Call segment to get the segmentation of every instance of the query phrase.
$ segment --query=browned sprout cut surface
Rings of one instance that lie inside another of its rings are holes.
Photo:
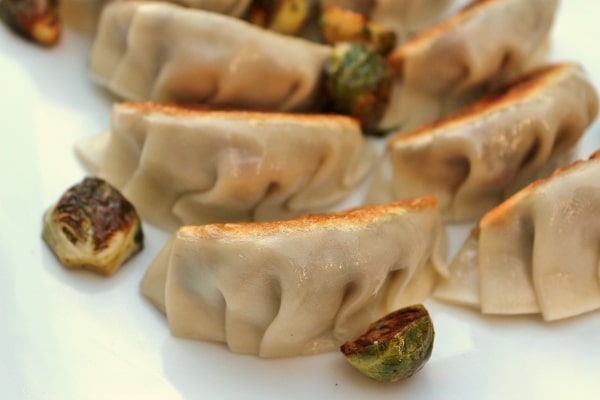
[[[60,21],[58,0],[0,0],[0,16],[4,22],[19,34],[35,42],[44,46],[51,46],[57,43],[60,39],[62,30]]]
[[[356,339],[341,346],[341,350],[350,364],[367,376],[378,381],[393,382],[410,377],[421,369],[431,356],[434,339],[434,327],[428,311],[421,305],[413,305],[391,313],[371,324],[367,331]]]
[[[129,258],[143,247],[143,234],[140,220],[133,205],[114,188],[99,178],[87,178],[68,189],[54,206],[47,211],[44,217],[43,238],[65,267],[75,269],[87,269],[103,275],[111,275]]]

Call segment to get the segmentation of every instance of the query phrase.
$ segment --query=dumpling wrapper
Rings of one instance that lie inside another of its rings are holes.
[[[379,125],[384,128],[406,131],[449,115],[480,96],[482,92],[516,77],[540,65],[546,57],[547,43],[559,0],[482,0],[474,2],[451,17],[432,26],[395,49],[388,57],[396,77],[392,91],[391,101]]]
[[[464,221],[477,219],[504,199],[535,179],[550,172],[559,165],[569,163],[570,152],[598,113],[598,98],[595,90],[581,68],[577,64],[565,63],[545,67],[509,85],[504,89],[481,100],[452,117],[394,137],[389,141],[384,157],[378,166],[367,196],[367,203],[380,203],[434,194],[438,199],[445,221]]]
[[[492,81],[497,77],[511,77],[522,70],[523,66],[528,64],[540,46],[544,45],[551,29],[559,0],[480,0],[474,2],[452,17],[432,27],[393,51],[388,58],[402,84],[423,88],[429,93],[439,95],[457,94]]]
[[[341,344],[363,332],[371,322],[398,308],[423,301],[429,294],[435,282],[437,271],[445,269],[446,235],[433,197],[401,203],[364,207],[340,213],[304,216],[294,220],[260,223],[184,226],[175,233],[148,269],[141,284],[141,291],[158,309],[165,313],[173,336],[199,340],[223,342],[234,352],[253,354],[266,358],[305,355],[337,350]]]
[[[447,279],[440,281],[433,295],[440,300],[476,307],[484,314],[520,314],[541,313],[544,320],[551,321],[580,315],[600,308],[600,269],[599,260],[600,224],[597,217],[600,212],[600,152],[596,152],[588,161],[581,161],[557,170],[549,179],[537,181],[520,191],[484,216],[466,241],[446,273]]]
[[[470,0],[375,0],[370,13],[370,20],[375,23],[392,30],[396,33],[397,44],[401,44],[435,24],[450,17],[466,4]]]
[[[61,0],[60,4],[61,16],[65,23],[82,31],[92,33],[96,30],[98,21],[104,6],[111,2],[118,1],[131,1],[129,0]],[[161,1],[204,10],[234,16],[241,16],[246,10],[250,4],[250,0],[147,0],[150,1]]]
[[[184,224],[285,219],[305,213],[328,209],[347,197],[368,174],[375,160],[375,151],[363,137],[359,124],[354,120],[343,116],[200,110],[180,106],[128,102],[114,105],[110,131],[78,143],[76,153],[89,171],[115,185],[135,206],[142,219],[164,229],[173,230]]]
[[[313,107],[324,64],[331,52],[330,47],[313,43],[302,39],[280,35],[260,28],[238,19],[215,13],[163,3],[118,2],[107,5],[103,11],[98,30],[91,52],[90,73],[93,80],[123,99],[139,101],[148,100],[163,102],[190,102],[215,106],[282,111],[301,111]]]

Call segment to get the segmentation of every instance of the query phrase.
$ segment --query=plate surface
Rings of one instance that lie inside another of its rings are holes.
[[[109,280],[88,274],[68,272],[61,267],[40,238],[42,213],[71,185],[85,176],[73,153],[73,144],[81,138],[97,134],[108,128],[111,99],[87,80],[86,71],[90,38],[67,30],[60,45],[50,51],[28,44],[0,25],[0,162],[3,186],[0,209],[0,397],[8,399],[223,399],[230,398],[253,399],[448,399],[600,399],[600,311],[558,323],[546,324],[536,317],[493,318],[430,300],[427,304],[436,325],[436,343],[431,360],[421,373],[406,381],[390,385],[374,383],[355,372],[337,353],[308,357],[267,361],[229,353],[224,346],[171,338],[164,318],[139,295],[138,286],[142,275],[167,238],[166,233],[145,225],[146,249]],[[553,32],[553,58],[582,62],[596,85],[600,88],[600,53],[598,49],[600,2],[563,0]],[[600,123],[596,122],[583,138],[578,152],[584,158],[600,147]],[[467,228],[451,227],[454,250],[463,237]]]

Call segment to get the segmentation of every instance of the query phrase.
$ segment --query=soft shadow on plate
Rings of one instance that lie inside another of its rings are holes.
[[[426,365],[419,373],[408,379],[394,383],[377,382],[362,375],[348,364],[341,353],[334,352],[311,356],[275,359],[261,359],[253,356],[231,353],[223,344],[191,341],[170,336],[165,339],[161,351],[165,376],[185,399],[197,398],[200,392],[204,398],[280,398],[282,393],[286,394],[286,399],[306,399],[310,393],[320,393],[319,398],[336,397],[344,397],[355,398],[362,395],[366,398],[390,399],[405,398],[418,398],[418,394],[429,379]]]

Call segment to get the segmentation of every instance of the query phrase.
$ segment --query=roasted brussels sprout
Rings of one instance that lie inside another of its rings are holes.
[[[335,6],[327,6],[322,11],[320,21],[322,35],[326,42],[332,45],[343,42],[352,42],[361,43],[371,47],[382,54],[386,54],[394,48],[396,41],[396,36],[394,31],[384,28],[369,21],[364,15],[350,10]]]
[[[291,35],[298,35],[306,25],[311,15],[313,6],[312,0],[255,0],[252,5],[249,12],[249,21],[262,27],[282,34]]]
[[[59,41],[61,35],[62,29],[59,16],[58,0],[0,0],[0,16],[5,23],[18,33],[27,38],[39,44],[46,46],[51,46],[55,44]]]
[[[327,111],[348,115],[359,120],[367,133],[381,133],[376,130],[377,124],[384,112],[390,96],[392,81],[392,76],[384,57],[374,50],[364,45],[355,43],[344,43],[335,46],[332,55],[326,64],[324,81],[326,102],[325,107]]]
[[[43,238],[65,267],[74,269],[83,268],[104,275],[111,275],[129,258],[143,247],[143,233],[140,220],[132,204],[123,197],[117,190],[101,179],[95,178],[85,178],[82,182],[73,186],[66,191],[56,204],[47,211],[44,217]]]
[[[367,376],[378,381],[393,382],[409,377],[420,370],[428,360],[432,352],[434,337],[434,327],[428,312],[422,305],[413,305],[391,313],[370,325],[369,330],[355,340],[341,345],[341,350],[350,364]]]

